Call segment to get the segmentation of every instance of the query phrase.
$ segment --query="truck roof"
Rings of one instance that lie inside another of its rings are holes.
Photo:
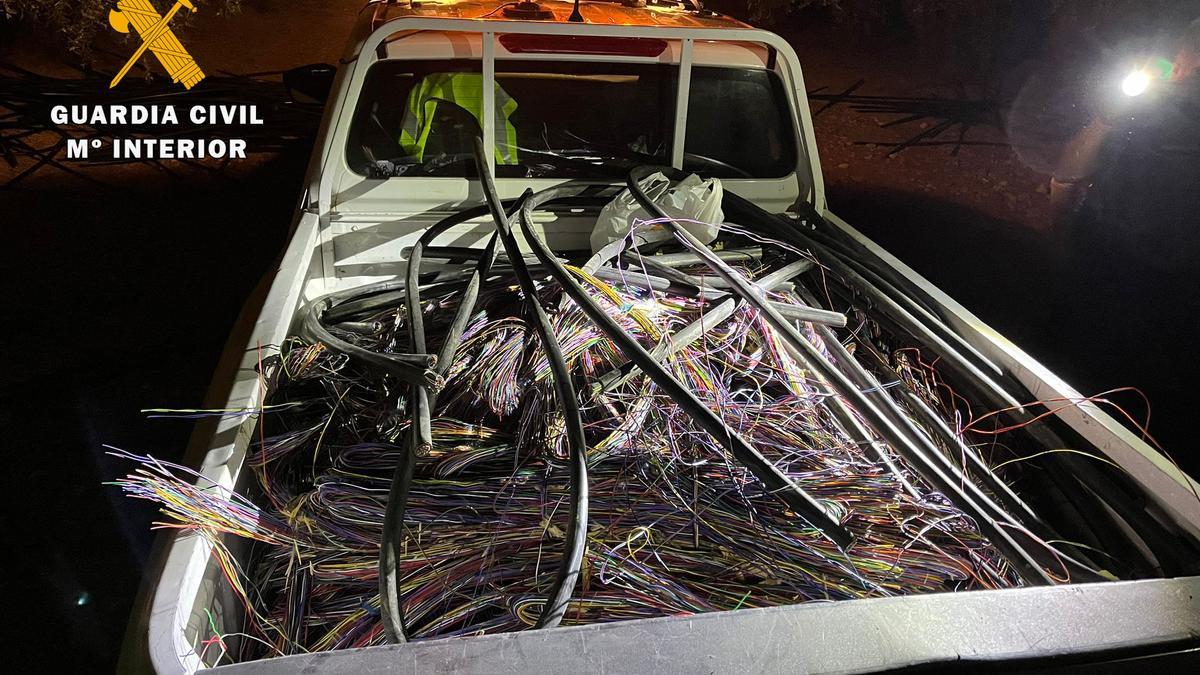
[[[678,1],[668,0],[581,0],[580,11],[585,23],[634,26],[656,26],[682,28],[749,28],[750,26],[732,18],[699,8],[700,3],[693,0]],[[567,22],[574,8],[574,0],[538,0],[535,4],[552,18],[515,13],[517,3],[507,0],[424,0],[407,2],[392,0],[372,0],[367,3],[367,8],[375,7],[373,22],[378,25],[389,19],[405,17],[472,19],[501,22],[514,20]]]

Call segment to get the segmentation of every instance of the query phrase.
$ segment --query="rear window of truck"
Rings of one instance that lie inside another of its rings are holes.
[[[673,65],[534,61],[496,62],[496,176],[503,178],[622,178],[635,164],[670,164],[678,67]],[[347,153],[352,170],[371,177],[474,177],[473,137],[481,133],[479,119],[482,114],[480,62],[475,60],[397,61],[374,64],[368,76],[352,122]],[[794,172],[797,162],[793,124],[783,85],[776,74],[763,69],[693,66],[688,109],[684,169],[722,178],[779,178]]]

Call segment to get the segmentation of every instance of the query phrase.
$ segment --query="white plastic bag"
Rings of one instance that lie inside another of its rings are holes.
[[[656,173],[644,179],[642,186],[647,195],[669,216],[678,219],[679,224],[703,243],[708,244],[716,239],[724,217],[721,207],[723,188],[719,179],[702,180],[694,173],[668,189],[670,182],[662,173]],[[602,209],[590,238],[592,251],[596,254],[607,246],[626,237],[636,221],[649,221],[652,217],[639,206],[629,190],[624,189]],[[651,223],[639,226],[633,234],[635,244],[649,243],[666,239],[671,236],[663,223]]]

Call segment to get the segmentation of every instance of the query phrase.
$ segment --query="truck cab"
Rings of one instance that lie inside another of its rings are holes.
[[[502,199],[510,199],[526,187],[538,190],[566,181],[620,182],[629,166],[654,162],[722,178],[736,191],[775,212],[784,211],[800,199],[824,206],[824,194],[810,121],[798,112],[806,105],[803,78],[791,48],[780,38],[724,17],[702,13],[682,2],[633,8],[618,2],[581,2],[582,22],[569,22],[573,2],[545,2],[537,5],[552,17],[532,23],[514,20],[506,11],[515,8],[491,2],[459,2],[411,7],[374,3],[365,10],[346,60],[356,66],[340,72],[329,107],[346,106],[322,133],[321,169],[309,178],[309,198],[331,221],[325,244],[339,289],[396,273],[397,246],[412,245],[402,236],[421,229],[462,204],[480,200],[472,156],[471,140],[481,132]],[[368,251],[340,250],[341,234],[362,232],[361,221],[380,245]],[[563,216],[552,227],[557,238],[591,231],[588,219]],[[421,26],[431,20],[438,30],[367,31],[367,27],[388,24]],[[533,25],[538,32],[514,32],[519,25]]]
[[[404,276],[408,252],[423,231],[453,212],[485,201],[471,146],[479,135],[502,199],[568,182],[587,184],[596,195],[616,194],[631,166],[657,164],[721,179],[726,189],[773,213],[816,213],[935,300],[948,326],[1038,399],[1083,400],[1081,394],[828,210],[800,60],[780,36],[704,10],[697,2],[426,0],[419,2],[369,2],[362,10],[332,85],[291,237],[230,376],[225,410],[255,409],[266,403],[257,365],[296,332],[299,312],[317,298]],[[762,669],[861,671],[952,662],[966,653],[988,661],[1070,656],[1175,643],[1200,631],[1200,580],[1189,577],[837,602],[393,645],[221,667],[232,672],[407,670],[743,670],[751,663]],[[132,625],[126,659],[161,673],[191,673],[213,665],[199,646],[213,622],[227,633],[238,632],[240,608],[212,548],[203,538],[187,532],[170,537],[158,572],[148,583],[146,605]],[[1200,505],[1196,484],[1164,457],[1094,404],[1058,406],[1053,414],[1139,485],[1154,516],[1185,538],[1200,537]],[[202,438],[196,464],[207,481],[225,490],[242,490],[251,478],[245,462],[258,422],[252,415],[225,418]],[[537,213],[536,231],[555,250],[586,250],[597,213],[565,205]],[[493,226],[482,218],[456,225],[445,234],[457,247],[481,247]]]

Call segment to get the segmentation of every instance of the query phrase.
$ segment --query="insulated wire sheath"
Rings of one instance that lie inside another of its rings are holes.
[[[926,428],[940,439],[949,450],[956,451],[967,459],[971,473],[985,484],[987,488],[1002,499],[1008,507],[1022,514],[1021,519],[1032,524],[1045,525],[1040,517],[1005,483],[987,466],[974,450],[954,434],[929,406],[926,402],[916,395],[906,381],[901,378],[898,382],[902,397],[919,417]],[[823,326],[814,326],[815,330],[832,353],[835,361],[842,364],[852,379],[861,389],[875,391],[880,396],[887,395],[876,378],[864,369],[852,367],[856,364],[854,357],[831,330]],[[802,291],[800,295],[808,302],[815,304],[817,300],[808,291]],[[888,366],[874,350],[867,350],[875,356],[883,367]],[[936,457],[943,457],[942,453],[935,453]]]
[[[423,354],[387,354],[371,351],[345,341],[333,335],[322,324],[321,318],[330,307],[332,300],[327,297],[311,305],[302,322],[302,332],[311,339],[325,343],[331,348],[410,384],[421,384],[427,386],[440,386],[440,377],[431,368],[434,358]]]
[[[664,335],[662,339],[650,352],[651,357],[658,363],[700,339],[709,331],[716,328],[732,316],[738,305],[738,301],[734,298],[730,297],[705,312],[699,319],[670,335]],[[786,265],[764,276],[754,283],[765,291],[771,291],[788,283],[790,279],[809,270],[814,264],[806,259]],[[598,380],[603,391],[611,391],[625,384],[642,371],[634,364],[627,362],[620,367],[600,376]]]
[[[404,531],[403,521],[414,471],[417,452],[432,447],[431,412],[436,407],[436,394],[422,383],[412,385],[412,398],[409,404],[409,410],[413,423],[407,436],[406,448],[393,475],[382,531],[379,566],[380,607],[385,633],[391,643],[402,643],[408,640],[398,580],[398,566]],[[462,211],[431,226],[411,249],[404,288],[410,345],[413,351],[422,354],[426,352],[422,307],[418,282],[423,248],[451,227],[481,214],[475,209]],[[466,324],[474,308],[482,278],[486,276],[495,257],[496,236],[492,235],[464,288],[464,297],[457,310],[437,360],[436,375],[444,379],[451,366]]]
[[[892,297],[906,304],[927,321],[931,328],[964,348],[968,356],[951,353],[952,357],[963,361],[972,356],[980,365],[998,373],[1003,372],[948,325],[949,318],[938,309],[939,305],[925,290],[896,272],[874,252],[809,209],[808,218],[817,228],[802,233],[827,246],[826,257],[839,257],[841,262],[854,268],[877,284],[880,292],[886,291]],[[1058,474],[1067,473],[1086,489],[1091,484],[1100,484],[1099,493],[1110,496],[1107,500],[1094,493],[1087,492],[1116,510],[1124,519],[1139,523],[1135,530],[1153,535],[1154,525],[1146,514],[1114,497],[1111,481],[1101,479],[1101,472],[1085,460],[1071,455],[1055,456],[1048,461],[1064,464],[1064,471],[1050,471],[1049,479],[1061,496],[1082,514],[1084,510],[1080,497],[1061,485],[1063,478]],[[1064,447],[1064,443],[1057,435],[1044,429],[1027,427],[1031,417],[1002,385],[990,378],[975,379],[968,377],[962,379],[966,387],[985,398],[989,406],[998,409],[1008,408],[1006,415],[1039,445],[1045,447]],[[761,211],[756,205],[733,193],[727,193],[733,210]],[[1088,510],[1088,520],[1112,521],[1112,514],[1103,506]],[[1012,507],[1026,512],[1013,500],[1014,493],[997,479],[1001,489],[992,488]],[[1103,535],[1116,524],[1096,526],[1096,522],[1082,522],[1083,526]],[[785,230],[796,231],[795,224],[771,213],[764,215],[783,224]],[[917,414],[924,417],[931,411],[917,403],[918,398],[910,392]],[[966,455],[976,464],[973,452]]]
[[[884,314],[946,361],[949,367],[969,379],[977,379],[999,393],[1004,400],[1006,407],[1020,408],[1021,404],[995,383],[994,379],[948,344],[943,338],[915,317],[894,299],[866,279],[837,255],[802,231],[796,224],[767,212],[751,202],[731,192],[727,197],[733,210],[756,215],[760,223],[774,225],[776,230],[785,232],[795,244],[809,249],[820,256],[823,263],[849,282]]]
[[[370,291],[370,287],[366,288],[352,289],[350,293],[359,292],[354,298],[330,306],[322,316],[323,321],[331,323],[340,323],[368,315],[374,312],[394,306],[398,302],[403,302],[405,295],[405,282],[392,280],[378,284],[379,290]],[[422,290],[431,294],[439,294],[459,289],[465,285],[465,281],[455,280],[426,285]]]
[[[537,292],[498,196],[488,164],[482,139],[477,137],[475,141],[475,157],[487,201],[498,235],[511,262],[525,297],[537,320],[534,327],[545,351],[553,374],[553,384],[564,418],[570,465],[570,510],[565,538],[566,546],[554,583],[537,621],[536,628],[553,628],[561,622],[580,576],[586,547],[589,490],[587,468],[587,447],[577,394],[571,381],[570,372],[551,323],[537,297]],[[519,201],[522,215],[530,199],[531,191],[527,190]],[[552,256],[548,259],[557,266],[557,260]]]
[[[1159,528],[1142,504],[1132,504],[1122,496],[1114,481],[1085,459],[1072,455],[1056,455],[1049,460],[1062,466],[1062,470],[1050,470],[1050,480],[1057,486],[1063,481],[1061,474],[1068,474],[1075,483],[1085,488],[1083,501],[1090,495],[1101,503],[1085,511],[1089,519],[1111,523],[1097,526],[1096,522],[1083,523],[1103,536],[1109,527],[1117,527],[1109,508],[1146,539],[1147,545],[1160,560],[1179,556],[1177,544],[1158,535]],[[960,336],[947,326],[948,317],[928,308],[939,307],[927,291],[891,269],[878,255],[848,234],[829,224],[814,211],[808,216],[819,229],[804,233],[836,250],[825,251],[831,256],[840,255],[843,262],[852,265],[886,283],[885,287],[896,297],[906,299],[910,305],[924,308],[923,314],[932,326],[954,338],[985,362],[991,364]],[[974,379],[966,377],[964,384],[994,409],[1008,409],[1005,415],[1042,447],[1062,447],[1066,445],[1058,435],[1048,429],[1028,425],[1033,417],[1018,404],[1007,389],[991,378]],[[1063,498],[1069,500],[1081,513],[1085,513],[1081,498],[1067,487],[1059,487]],[[735,209],[756,210],[757,206],[735,194],[727,193]],[[792,223],[777,219],[790,229],[796,229]],[[1156,561],[1146,558],[1152,567]]]
[[[826,269],[825,282],[861,324],[849,329],[847,341],[820,325],[801,324],[779,308],[793,302],[822,307],[805,283],[767,297],[768,280],[838,255],[883,294],[903,292],[863,263],[847,259],[846,246],[809,247],[792,227],[822,226],[749,211],[732,242],[747,239],[800,256],[798,260],[763,276],[762,261],[726,272],[733,291],[706,300],[667,279],[652,279],[636,268],[579,271],[553,255],[525,211],[553,211],[574,193],[569,185],[536,196],[539,201],[500,216],[491,176],[482,176],[495,232],[480,249],[429,245],[452,224],[466,221],[461,212],[430,227],[413,248],[405,278],[354,289],[314,301],[302,320],[376,354],[446,378],[445,392],[423,380],[409,390],[377,363],[348,355],[301,325],[311,340],[288,340],[278,361],[263,371],[282,414],[263,419],[280,430],[249,457],[271,506],[209,493],[187,482],[163,482],[162,466],[139,473],[132,495],[160,500],[180,527],[201,532],[211,543],[249,613],[247,631],[291,652],[742,607],[1011,585],[1032,566],[1069,572],[1072,581],[1092,580],[1088,545],[1165,571],[1179,567],[1180,542],[1174,543],[1121,476],[1084,458],[1052,454],[1042,467],[1021,474],[1050,496],[1055,508],[1099,531],[1104,541],[1065,531],[1082,562],[1049,548],[1044,541],[1061,539],[1009,499],[1008,489],[971,445],[973,424],[956,433],[955,417],[970,408],[1003,406],[983,382],[959,376],[948,381],[903,343],[920,344],[855,286],[853,280]],[[732,428],[857,538],[835,549],[777,491],[754,479],[724,438]],[[651,359],[716,413],[721,434],[711,434],[652,373],[633,382],[639,366],[584,306],[589,301]],[[604,434],[587,452],[584,481],[569,481],[573,449],[560,384],[590,383],[575,409],[592,430]],[[258,540],[267,546],[251,578],[259,596],[249,595],[238,585],[242,573],[219,542],[223,532]],[[590,520],[564,537],[560,509],[576,484],[586,488]],[[708,288],[712,263],[705,254],[726,258],[687,240],[679,269]],[[873,423],[851,393],[821,368],[838,370],[903,438],[898,442]],[[1030,437],[1041,448],[1069,447],[1047,423],[1017,425],[1018,444]],[[772,308],[817,352],[812,357],[763,316]],[[551,334],[579,379],[560,378],[549,345],[538,345]],[[518,213],[532,255],[517,248],[512,215]],[[422,274],[422,259],[454,260],[448,270]],[[1007,375],[996,382],[1023,400],[1029,394]],[[902,302],[921,321],[941,310]],[[584,561],[572,569],[569,547],[578,541]],[[1037,422],[1025,411],[993,413],[1007,418]],[[1069,458],[1100,475],[1070,471]],[[747,288],[767,309],[757,309],[743,293]],[[532,337],[551,315],[554,329]],[[602,283],[603,270],[616,273],[613,283]],[[409,330],[408,352],[396,355]]]
[[[995,525],[988,525],[994,529],[1002,529],[1006,534],[1010,528],[1018,534],[1025,533],[1035,546],[1035,550],[1041,552],[1039,567],[1053,566],[1057,560],[1069,562],[1076,567],[1076,573],[1083,575],[1085,581],[1098,581],[1102,578],[1088,565],[1060,552],[1050,550],[1043,540],[1026,530],[1026,526],[1007,512],[963,473],[962,469],[937,448],[927,431],[917,426],[898,406],[881,387],[878,381],[849,354],[832,333],[826,327],[816,326],[817,332],[834,353],[836,361],[840,363],[852,379],[865,391],[873,391],[881,409],[897,427],[904,430],[925,449],[925,457],[934,460],[933,468],[939,467],[955,479],[944,491],[958,503],[978,504],[984,519],[994,519]],[[1040,524],[1040,520],[1032,512],[1030,525]],[[914,463],[920,471],[922,463]]]
[[[899,303],[907,307],[914,316],[923,319],[930,329],[941,336],[947,343],[957,345],[963,355],[975,361],[976,365],[1000,377],[1005,372],[991,360],[985,356],[958,332],[950,328],[946,319],[931,307],[932,300],[926,301],[921,298],[928,294],[915,295],[914,291],[918,286],[895,272],[874,263],[879,259],[864,246],[851,247],[820,229],[814,229],[804,232],[810,237],[839,255],[844,262],[853,267],[865,277]],[[847,236],[844,241],[853,242]]]
[[[656,362],[650,354],[605,313],[546,248],[532,228],[532,214],[540,204],[576,193],[578,187],[553,188],[537,193],[522,206],[520,222],[527,243],[555,279],[578,306],[611,341],[702,428],[721,444],[799,516],[821,532],[843,551],[853,542],[850,533],[831,517],[820,503],[805,492],[738,434],[732,430],[691,392]]]
[[[602,267],[592,272],[597,278],[610,282],[616,282],[645,289],[666,292],[678,289],[671,279],[641,273],[631,274],[624,270]],[[771,303],[781,314],[790,319],[841,327],[847,326],[847,319],[842,313],[794,303],[783,303],[771,301]],[[729,291],[714,289],[718,288],[727,288],[727,284],[722,283],[711,288],[701,287],[690,282],[685,282],[689,295],[715,301],[729,297]],[[638,262],[644,262],[648,258],[640,258]]]
[[[762,316],[786,341],[803,354],[816,373],[829,382],[838,394],[850,401],[872,428],[903,456],[907,458],[923,476],[939,489],[949,494],[959,493],[955,483],[936,463],[932,462],[921,445],[922,435],[918,434],[911,436],[901,427],[893,423],[892,416],[884,411],[858,389],[848,377],[826,360],[805,337],[756,292],[743,277],[710,252],[707,247],[663,212],[655,202],[647,197],[639,183],[657,170],[678,181],[681,172],[663,167],[640,167],[632,170],[627,179],[629,189],[640,205],[661,222],[689,249],[698,254],[715,273],[730,282],[735,292],[760,312]],[[973,515],[995,545],[1010,556],[1010,560],[1026,582],[1038,585],[1053,584],[1053,580],[1041,565],[968,495],[963,494],[963,508]]]

